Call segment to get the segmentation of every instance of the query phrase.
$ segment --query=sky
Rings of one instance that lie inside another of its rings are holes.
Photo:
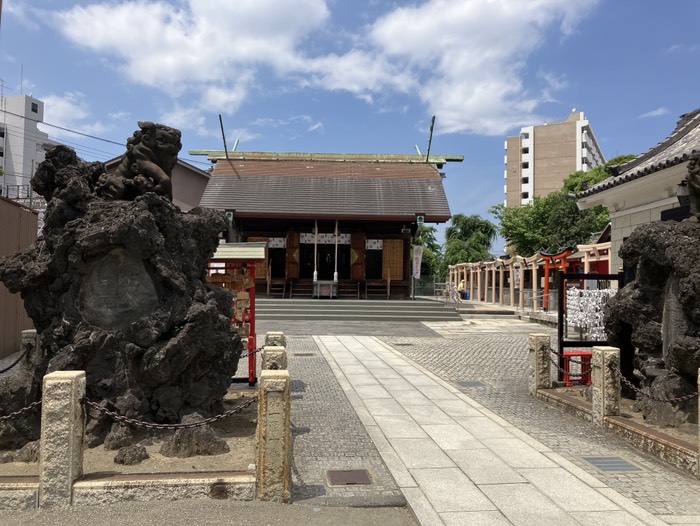
[[[122,154],[126,140],[144,119],[180,128],[184,138],[180,158],[206,170],[207,158],[188,154],[193,149],[223,150],[219,114],[223,120],[228,148],[247,151],[426,154],[431,117],[436,116],[431,154],[464,156],[464,162],[446,164],[444,182],[452,214],[476,214],[495,222],[488,208],[504,201],[504,140],[525,126],[564,121],[573,109],[584,112],[606,158],[645,152],[672,133],[679,116],[700,107],[699,0],[449,0],[397,1],[383,0],[3,0],[0,24],[0,87],[3,95],[29,94],[45,102],[43,129],[54,139],[73,147],[84,161],[107,160]],[[59,128],[77,131],[95,138],[74,134]],[[493,252],[498,253],[503,242],[497,241]]]

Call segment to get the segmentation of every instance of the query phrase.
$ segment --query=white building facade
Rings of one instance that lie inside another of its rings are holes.
[[[506,152],[504,158],[505,165],[504,180],[505,206],[510,207],[518,207],[530,204],[535,196],[542,197],[550,193],[561,189],[566,178],[576,171],[587,171],[606,162],[588,121],[583,113],[574,110],[565,121],[521,128],[519,136],[507,138],[504,145]]]
[[[0,188],[1,195],[14,200],[25,201],[32,198],[30,181],[39,163],[44,160],[46,151],[58,143],[49,139],[48,134],[38,129],[38,123],[43,122],[44,106],[43,102],[30,96],[0,96],[0,168],[3,172]]]

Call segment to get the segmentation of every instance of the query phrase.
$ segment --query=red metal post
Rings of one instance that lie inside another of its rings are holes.
[[[250,291],[250,306],[249,319],[250,333],[248,337],[248,378],[249,386],[253,386],[257,383],[256,370],[256,355],[255,351],[257,347],[256,342],[255,313],[255,281],[256,275],[254,262],[248,261],[247,265],[249,276],[253,283],[253,285]]]

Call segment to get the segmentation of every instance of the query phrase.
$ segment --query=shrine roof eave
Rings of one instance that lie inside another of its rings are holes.
[[[236,210],[233,216],[237,219],[266,219],[291,221],[298,220],[304,221],[313,220],[366,221],[376,221],[410,223],[416,223],[416,213],[384,215],[366,214],[350,214],[339,212],[334,214],[324,213],[315,213],[293,214],[281,212],[276,213],[245,212]],[[424,219],[425,223],[445,223],[451,219],[451,215],[425,214]]]

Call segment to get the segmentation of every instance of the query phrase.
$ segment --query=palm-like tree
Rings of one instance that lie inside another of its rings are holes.
[[[490,258],[489,250],[497,235],[497,227],[489,221],[482,218],[477,214],[467,216],[463,214],[455,214],[451,220],[451,225],[446,228],[445,235],[446,240],[445,253],[445,263],[449,265],[466,262],[474,262],[486,260]]]

